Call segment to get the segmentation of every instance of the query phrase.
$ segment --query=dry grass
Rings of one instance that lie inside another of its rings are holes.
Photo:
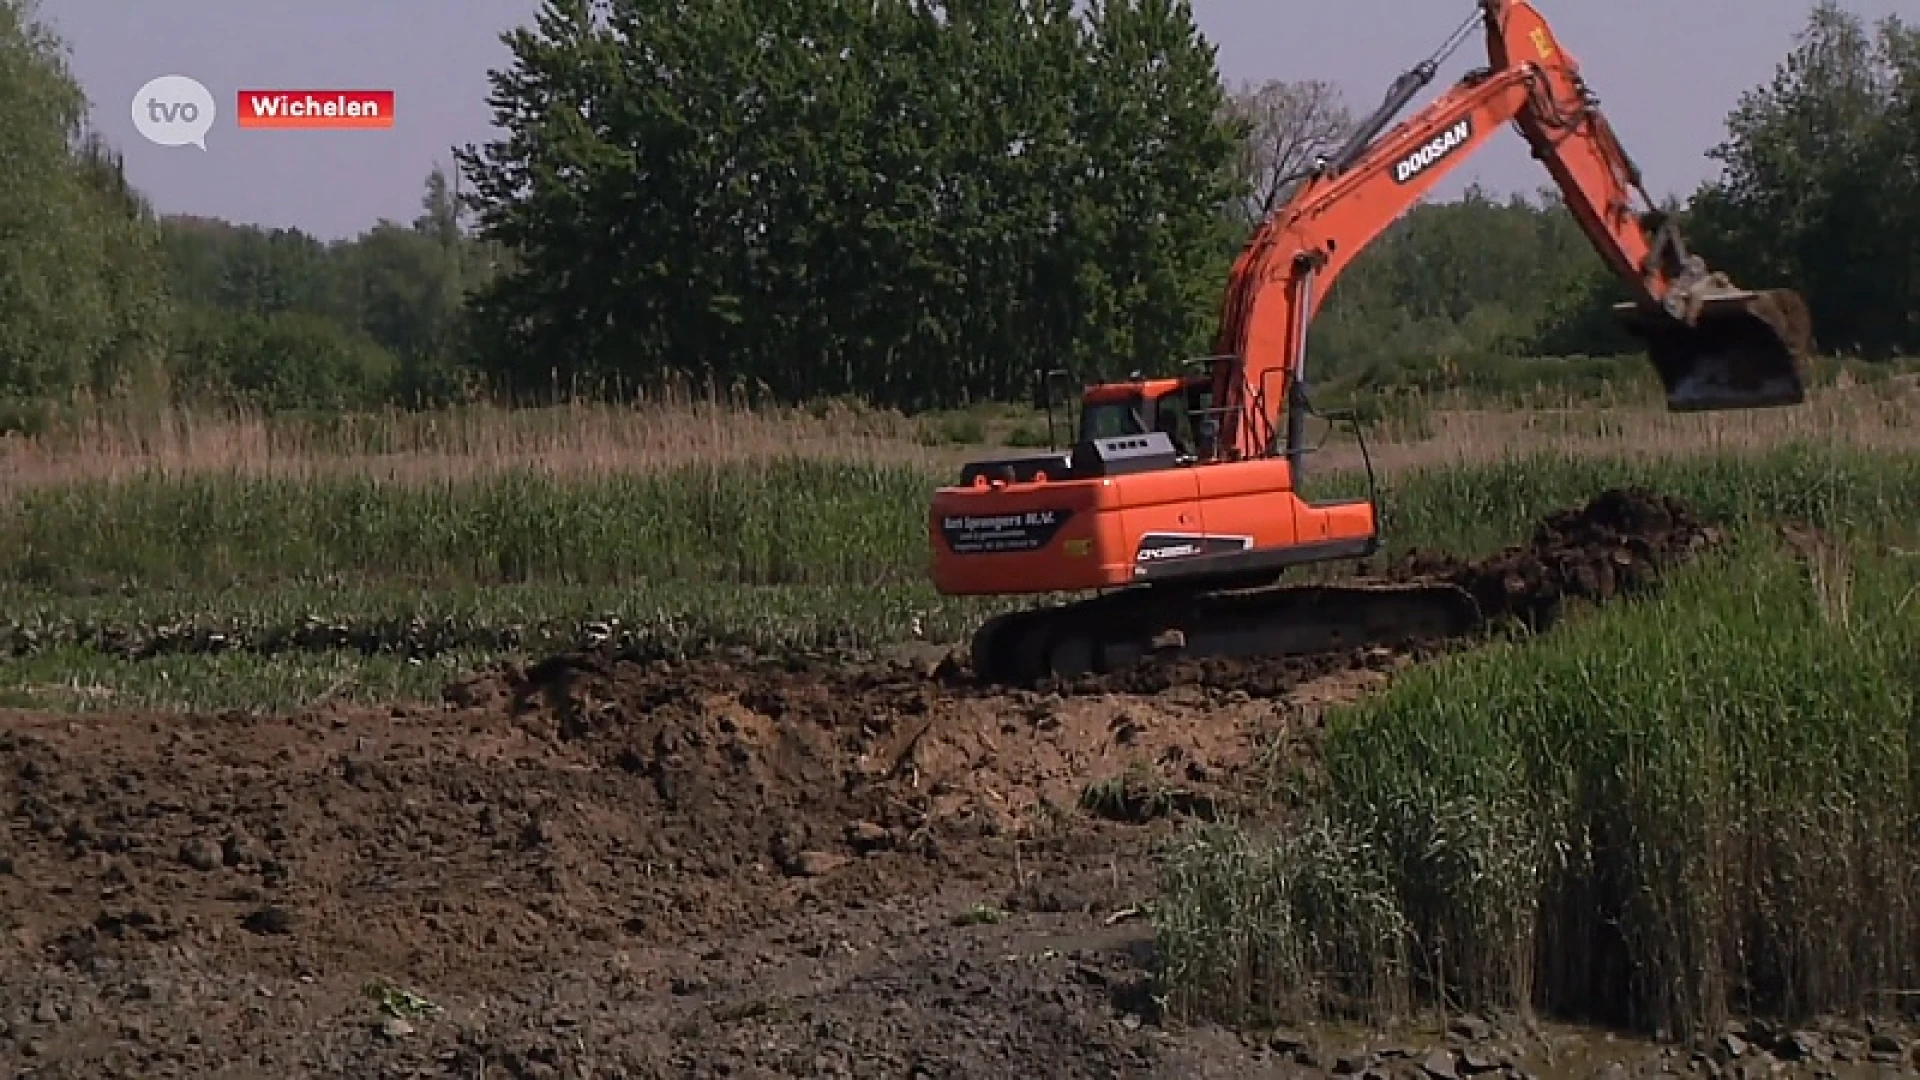
[[[477,405],[428,413],[393,412],[313,416],[271,416],[253,411],[99,408],[66,418],[40,435],[0,437],[0,497],[28,489],[147,475],[235,474],[297,478],[351,473],[382,480],[423,482],[474,479],[530,468],[554,476],[602,476],[615,473],[651,473],[692,462],[722,464],[782,458],[868,462],[885,458],[909,464],[944,460],[942,452],[919,444],[913,419],[838,401],[801,408],[756,409],[737,403],[660,395],[626,406],[581,404],[518,411]]]
[[[944,467],[979,449],[950,446],[954,430],[993,434],[1005,428],[1007,409],[987,419],[915,418],[838,401],[797,408],[763,408],[678,396],[656,396],[629,406],[581,405],[510,411],[481,405],[441,412],[281,417],[234,411],[98,409],[66,419],[39,435],[0,437],[0,498],[33,488],[161,474],[245,474],[290,477],[351,474],[382,480],[423,482],[472,479],[527,469],[563,478],[653,472],[689,463],[720,464],[792,458]],[[1521,410],[1443,396],[1401,404],[1367,432],[1377,462],[1388,474],[1415,467],[1492,462],[1543,449],[1587,456],[1650,458],[1772,447],[1786,441],[1831,442],[1872,450],[1920,448],[1920,383],[1912,378],[1816,391],[1807,408],[1741,414],[1673,415],[1645,406],[1597,407],[1570,400],[1564,406]],[[1336,440],[1319,456],[1317,471],[1343,471],[1360,465],[1357,447]]]
[[[1416,467],[1484,463],[1544,450],[1578,456],[1649,460],[1691,455],[1759,451],[1790,442],[1848,446],[1872,452],[1920,449],[1920,379],[1905,377],[1874,384],[1814,390],[1806,407],[1785,409],[1701,414],[1674,414],[1649,406],[1593,407],[1572,399],[1555,407],[1528,409],[1480,405],[1452,397],[1436,398],[1376,426],[1368,435],[1378,465],[1390,473]],[[1359,465],[1358,451],[1349,447],[1329,448],[1322,469],[1343,469]]]

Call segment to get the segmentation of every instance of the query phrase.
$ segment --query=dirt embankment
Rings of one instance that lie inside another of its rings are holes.
[[[705,1076],[1246,1075],[1253,1051],[1230,1038],[1158,1028],[1142,980],[1151,935],[1125,912],[1152,891],[1144,844],[1179,814],[1208,814],[1225,802],[1258,813],[1262,762],[1310,747],[1313,710],[1369,691],[1402,659],[1379,654],[1266,663],[1170,665],[1055,694],[976,687],[955,665],[660,664],[612,653],[581,653],[476,676],[449,688],[444,708],[326,712],[279,718],[4,714],[0,735],[0,1073],[26,1076]],[[1479,564],[1417,555],[1394,572],[1450,575],[1505,611],[1537,613],[1578,595],[1605,600],[1712,537],[1683,507],[1640,493],[1617,493],[1543,523],[1530,544]],[[430,999],[436,1011],[367,988],[387,980]]]

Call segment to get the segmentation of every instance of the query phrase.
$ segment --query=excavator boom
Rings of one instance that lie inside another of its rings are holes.
[[[1309,403],[1306,346],[1309,326],[1328,290],[1351,260],[1502,127],[1516,126],[1554,178],[1573,217],[1631,295],[1620,312],[1644,339],[1672,411],[1768,407],[1804,401],[1801,362],[1810,347],[1806,312],[1796,293],[1742,291],[1688,250],[1674,221],[1657,211],[1571,55],[1527,0],[1478,0],[1478,10],[1439,53],[1402,76],[1342,150],[1303,179],[1286,203],[1254,230],[1229,275],[1210,371],[1189,379],[1141,379],[1085,389],[1079,439],[1069,452],[967,465],[958,485],[937,491],[930,512],[935,587],[947,595],[1112,591],[1078,603],[1009,613],[989,621],[975,636],[974,668],[987,679],[1019,682],[1102,669],[1169,648],[1185,655],[1302,654],[1460,634],[1481,620],[1474,599],[1449,581],[1355,580],[1307,588],[1274,588],[1280,574],[1306,563],[1371,556],[1379,542],[1375,500],[1312,502],[1299,494]],[[1484,32],[1490,61],[1401,123],[1393,122],[1476,26]]]
[[[1615,311],[1644,340],[1673,412],[1763,408],[1804,402],[1803,362],[1811,349],[1809,322],[1799,295],[1783,290],[1756,292],[1740,289],[1689,251],[1676,222],[1656,209],[1644,189],[1640,171],[1619,141],[1572,56],[1533,5],[1525,0],[1478,0],[1491,65],[1470,73],[1437,100],[1381,135],[1395,113],[1433,77],[1438,65],[1431,59],[1404,75],[1340,155],[1305,180],[1290,201],[1257,229],[1233,268],[1216,345],[1215,395],[1231,423],[1221,450],[1229,457],[1263,454],[1283,431],[1288,450],[1297,452],[1306,386],[1306,329],[1336,278],[1353,257],[1509,122],[1519,129],[1562,193],[1565,204],[1605,263],[1629,287],[1631,299]]]

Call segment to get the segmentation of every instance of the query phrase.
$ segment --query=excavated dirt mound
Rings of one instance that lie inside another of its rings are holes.
[[[1194,687],[1155,700],[1075,699],[965,685],[950,664],[835,667],[799,662],[748,665],[710,661],[668,664],[621,653],[576,653],[482,677],[449,691],[456,701],[491,692],[529,734],[558,742],[633,780],[628,798],[658,822],[645,841],[645,856],[724,877],[770,869],[797,877],[823,877],[861,855],[905,851],[935,859],[947,844],[1034,833],[1054,814],[1073,809],[1091,778],[1149,765],[1172,782],[1201,783],[1243,766],[1253,751],[1248,728],[1272,718],[1276,703]]]
[[[1581,508],[1555,512],[1540,522],[1529,542],[1483,560],[1465,561],[1443,553],[1413,551],[1394,568],[1392,576],[1401,580],[1436,578],[1456,584],[1472,595],[1490,624],[1512,620],[1532,630],[1545,630],[1564,615],[1570,602],[1604,603],[1622,595],[1643,591],[1657,583],[1662,573],[1721,540],[1722,533],[1679,500],[1640,488],[1606,490]]]
[[[607,655],[576,655],[460,683],[444,709],[356,710],[276,718],[0,714],[0,1075],[49,1077],[256,1076],[559,1076],[1122,1075],[1152,1067],[1163,1038],[1128,1011],[1144,924],[1101,925],[1150,891],[1144,845],[1169,823],[1111,823],[1079,808],[1089,784],[1144,775],[1166,813],[1205,804],[1289,725],[1282,703],[1223,699],[1194,687],[1153,699],[1059,699],[947,689],[939,672],[654,664]],[[393,983],[435,1005],[370,991],[373,983]]]

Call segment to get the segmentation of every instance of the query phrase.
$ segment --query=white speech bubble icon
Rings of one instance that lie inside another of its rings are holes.
[[[180,75],[167,75],[151,79],[135,93],[131,107],[131,117],[136,128],[143,137],[158,145],[172,147],[192,145],[206,151],[205,136],[215,122],[216,108],[213,96],[205,86],[193,78]]]

